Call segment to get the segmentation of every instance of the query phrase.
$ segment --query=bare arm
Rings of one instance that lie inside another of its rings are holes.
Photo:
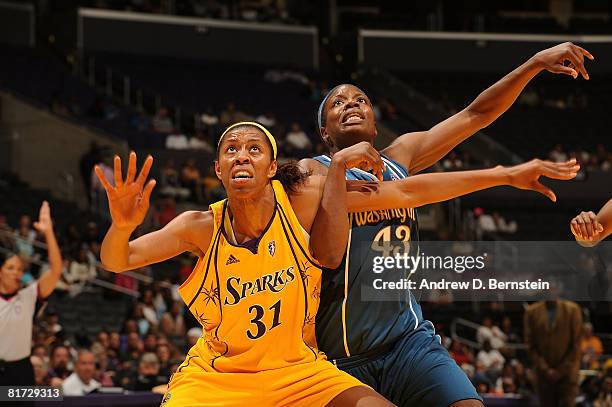
[[[169,259],[187,251],[198,252],[205,252],[210,242],[213,228],[212,214],[208,212],[187,211],[181,214],[171,221],[162,229],[149,233],[131,241],[129,240],[134,229],[122,229],[113,224],[107,233],[101,247],[101,260],[105,269],[114,272],[122,272]]]
[[[148,210],[150,196],[155,184],[154,179],[145,184],[152,162],[152,157],[148,157],[144,164],[138,179],[135,179],[136,169],[136,154],[132,152],[129,159],[127,176],[124,183],[121,172],[121,159],[115,156],[115,166],[114,170],[115,186],[111,185],[97,166],[96,173],[108,194],[109,206],[113,222],[103,241],[101,249],[101,261],[105,268],[114,272],[121,272],[168,259],[186,251],[206,251],[212,235],[212,215],[208,212],[189,211],[178,216],[162,229],[143,236],[130,242],[130,237],[133,232],[142,222]]]
[[[322,196],[318,205],[314,202],[309,204],[317,208],[310,230],[310,249],[313,256],[325,267],[334,268],[340,264],[344,255],[349,233],[349,220],[347,206],[346,169],[356,167],[366,170],[372,168],[381,180],[384,165],[378,152],[368,142],[361,142],[338,152],[334,155],[323,184]],[[315,186],[321,188],[321,183]],[[310,210],[311,217],[314,211]],[[319,195],[315,193],[315,199]]]
[[[535,159],[526,163],[511,167],[498,166],[492,169],[441,173],[432,173],[418,175],[397,181],[385,182],[379,184],[359,181],[352,181],[348,183],[348,206],[349,212],[406,207],[414,208],[428,204],[447,200],[481,190],[496,186],[507,185],[522,189],[538,191],[553,201],[557,199],[552,191],[538,181],[541,176],[557,179],[568,180],[575,177],[579,167],[574,160],[563,163],[555,163]]]
[[[592,55],[585,50],[571,43],[564,43],[538,53],[493,85],[480,94],[471,104],[461,111],[433,127],[428,131],[409,133],[400,136],[387,148],[383,152],[391,158],[403,164],[413,175],[429,167],[449,153],[456,146],[481,129],[489,125],[505,112],[515,101],[526,85],[540,72],[544,70],[559,74],[565,74],[576,78],[579,71],[585,79],[589,78],[584,65],[584,55],[593,60]],[[576,69],[562,64],[568,59]]]
[[[50,214],[49,204],[45,201],[41,207],[38,222],[34,222],[34,227],[45,236],[47,247],[49,262],[49,269],[38,279],[39,294],[44,298],[48,297],[54,290],[63,270],[63,263],[60,250],[53,230],[53,226]]]
[[[570,228],[577,242],[584,247],[591,247],[596,245],[601,241],[605,239],[612,234],[612,199],[610,199],[596,215],[592,212],[582,212],[573,219],[570,224]]]

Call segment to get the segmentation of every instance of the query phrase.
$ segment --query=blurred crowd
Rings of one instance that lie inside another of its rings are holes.
[[[582,169],[591,170],[612,171],[612,152],[607,150],[603,144],[597,144],[595,151],[587,151],[583,149],[568,149],[558,143],[549,153],[549,159],[556,162],[562,162],[575,157],[581,165]]]

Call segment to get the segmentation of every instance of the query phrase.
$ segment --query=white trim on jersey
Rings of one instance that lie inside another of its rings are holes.
[[[408,291],[409,299],[409,306],[412,313],[415,319],[415,325],[413,329],[414,330],[416,330],[419,324],[419,319],[416,313],[413,308],[412,303],[412,294],[409,289]]]
[[[349,232],[347,244],[346,255],[344,279],[344,297],[342,305],[342,316],[343,338],[344,345],[346,356],[349,357],[351,356],[350,351],[348,345],[347,333],[346,314],[346,306],[348,299],[349,275],[349,266],[350,250],[352,234],[352,224],[353,218],[352,213],[349,213]]]

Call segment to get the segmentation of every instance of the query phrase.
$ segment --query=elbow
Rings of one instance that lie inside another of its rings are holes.
[[[322,267],[330,269],[334,269],[340,266],[344,257],[344,252],[340,253],[332,253],[328,248],[327,250],[315,251],[312,253],[314,257],[319,263]]]
[[[103,268],[107,271],[115,273],[120,273],[127,270],[127,269],[123,267],[119,267],[116,265],[111,264],[107,262],[105,262],[102,258],[102,262],[101,263]]]
[[[324,267],[330,269],[334,269],[338,268],[341,264],[344,256],[327,256],[323,259],[319,260],[320,264]]]

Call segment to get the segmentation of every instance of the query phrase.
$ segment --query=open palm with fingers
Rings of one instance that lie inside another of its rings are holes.
[[[115,226],[121,229],[135,228],[142,223],[147,213],[151,194],[156,182],[155,180],[146,181],[153,162],[151,155],[147,157],[137,178],[136,177],[136,164],[137,158],[135,153],[131,152],[129,158],[127,174],[125,181],[122,176],[121,163],[121,158],[115,155],[114,162],[114,176],[115,186],[113,187],[106,178],[102,170],[97,165],[95,168],[96,175],[105,189],[108,197],[111,216]]]
[[[508,168],[510,177],[510,185],[520,189],[531,190],[536,191],[546,196],[554,202],[556,202],[556,196],[552,190],[540,183],[539,178],[543,176],[554,179],[563,180],[569,180],[575,178],[580,168],[575,159],[559,163],[539,159],[535,159],[528,162]]]

